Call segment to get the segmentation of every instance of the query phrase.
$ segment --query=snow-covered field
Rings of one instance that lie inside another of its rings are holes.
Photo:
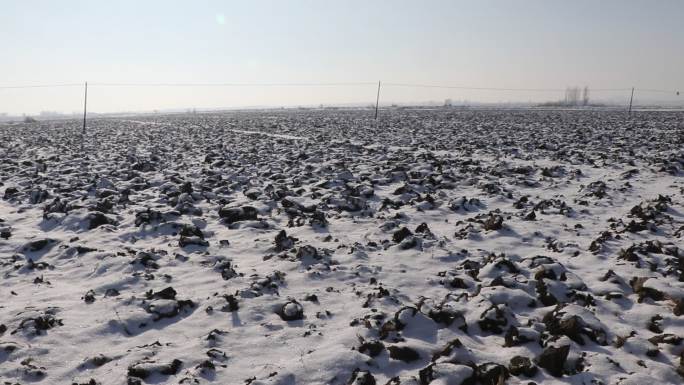
[[[80,150],[80,122],[68,121],[0,126],[0,384],[93,384],[450,384],[681,384],[684,380],[684,149],[684,112],[641,112],[629,119],[624,112],[540,111],[466,111],[438,110],[383,111],[377,128],[368,111],[277,111],[90,120],[83,154]]]

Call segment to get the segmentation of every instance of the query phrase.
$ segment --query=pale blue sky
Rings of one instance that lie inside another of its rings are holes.
[[[603,0],[435,1],[258,1],[71,1],[0,0],[1,86],[48,83],[99,82],[334,82],[381,81],[512,88],[561,88],[570,85],[610,88],[638,87],[676,90],[684,85],[684,0],[634,1]],[[144,110],[180,107],[233,107],[253,105],[288,105],[374,102],[375,87],[258,88],[119,88],[91,87],[89,102],[93,111]],[[58,89],[0,90],[0,112],[33,113],[41,110],[78,111],[82,98],[80,89]],[[389,88],[383,88],[382,100],[389,103],[446,99],[493,101],[559,99],[560,93],[535,93]],[[595,92],[595,97],[624,97]]]

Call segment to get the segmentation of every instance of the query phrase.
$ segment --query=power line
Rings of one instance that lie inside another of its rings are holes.
[[[178,83],[171,82],[167,83],[127,83],[105,82],[92,82],[88,85],[98,87],[334,87],[357,86],[375,86],[377,82],[312,82],[270,83]],[[400,83],[382,82],[383,86],[414,88],[425,88],[491,91],[536,92],[564,92],[567,88],[525,88],[503,87],[476,87],[456,85],[431,84],[409,83]],[[7,85],[0,87],[0,89],[19,89],[42,88],[73,87],[81,87],[82,83],[62,83],[60,84]],[[590,88],[592,92],[626,92],[631,91],[631,88]],[[644,92],[677,94],[677,90],[670,90],[643,88],[635,88],[635,91]]]
[[[635,88],[636,91],[645,92],[662,93],[666,93],[679,94],[679,91],[675,90],[667,90],[655,89],[651,89]]]
[[[201,87],[316,87],[339,86],[364,86],[375,85],[375,82],[348,82],[326,83],[320,82],[322,83],[90,83],[91,86],[116,87]]]
[[[0,86],[0,89],[15,89],[36,88],[45,88],[68,87],[79,87],[84,85],[80,83],[65,83],[63,84],[49,84],[27,85],[4,86]]]
[[[454,86],[444,85],[416,84],[410,83],[383,83],[383,85],[388,86],[402,87],[417,88],[430,88],[451,89],[474,90],[480,90],[503,91],[538,91],[542,92],[559,91],[564,91],[565,89],[550,89],[534,88],[503,88],[481,87]]]
[[[411,83],[383,83],[383,85],[391,86],[415,88],[429,88],[450,89],[473,90],[496,91],[512,91],[535,92],[562,92],[566,90],[565,88],[508,88],[486,87],[453,86],[445,85],[415,84]],[[601,92],[605,91],[622,92],[631,90],[631,88],[600,89],[590,88],[590,90],[595,92],[597,91]]]

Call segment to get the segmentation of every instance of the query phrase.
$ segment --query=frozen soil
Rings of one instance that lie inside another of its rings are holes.
[[[503,384],[681,384],[684,380],[684,149],[684,112],[640,112],[630,118],[620,111],[477,111],[438,109],[384,111],[377,126],[366,111],[271,111],[90,120],[82,153],[79,121],[60,121],[0,126],[0,378],[4,384],[364,384],[498,385]]]

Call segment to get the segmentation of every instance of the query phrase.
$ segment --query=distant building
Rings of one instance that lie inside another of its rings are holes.
[[[582,105],[585,106],[589,105],[589,89],[586,85],[581,92],[579,87],[567,87],[565,91],[565,95],[564,104],[567,106],[578,106]]]

